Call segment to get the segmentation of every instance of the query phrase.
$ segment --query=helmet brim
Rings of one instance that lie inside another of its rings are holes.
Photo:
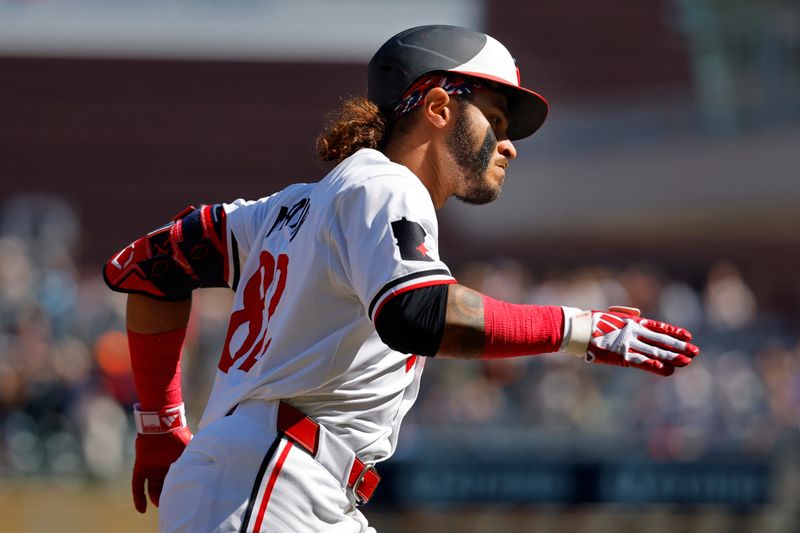
[[[456,70],[449,70],[453,72],[475,78],[489,80],[506,96],[509,114],[509,125],[507,131],[508,138],[513,141],[526,138],[536,132],[543,124],[547,116],[549,107],[548,103],[544,97],[529,89],[509,83],[507,80],[501,78],[479,73]]]

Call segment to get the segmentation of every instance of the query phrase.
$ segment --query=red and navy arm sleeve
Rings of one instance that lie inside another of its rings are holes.
[[[174,217],[172,221],[136,240],[110,258],[103,268],[103,278],[111,289],[118,292],[143,294],[162,300],[178,300],[187,298],[195,288],[234,286],[238,280],[239,263],[236,239],[226,228],[226,214],[221,204],[203,206],[199,208],[189,207]]]

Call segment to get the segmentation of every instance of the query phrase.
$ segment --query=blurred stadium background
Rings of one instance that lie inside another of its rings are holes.
[[[324,117],[345,94],[364,94],[366,60],[387,37],[416,24],[449,23],[481,29],[502,40],[516,56],[526,84],[539,90],[551,102],[551,115],[542,131],[521,143],[500,201],[481,209],[450,203],[440,215],[443,256],[461,282],[497,297],[519,302],[598,308],[623,303],[692,329],[704,353],[694,365],[670,379],[585,365],[564,355],[488,363],[428,361],[420,399],[405,423],[398,453],[383,467],[384,481],[366,514],[379,531],[740,532],[800,532],[800,4],[789,0],[646,0],[547,2],[484,0],[205,1],[131,2],[0,0],[0,525],[3,531],[154,531],[154,515],[139,516],[128,501],[133,429],[128,412],[134,400],[124,329],[124,298],[105,289],[99,265],[119,247],[164,222],[187,205],[263,196],[293,181],[316,181],[327,169],[313,158],[313,140]],[[198,292],[184,360],[184,391],[195,423],[202,411],[231,305],[228,291]]]

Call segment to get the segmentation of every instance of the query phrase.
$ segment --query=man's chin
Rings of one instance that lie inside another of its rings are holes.
[[[456,198],[466,203],[473,205],[482,205],[490,203],[494,201],[499,197],[501,190],[501,185],[499,185],[495,188],[489,188],[489,187],[471,190],[466,193],[467,194],[456,195]]]

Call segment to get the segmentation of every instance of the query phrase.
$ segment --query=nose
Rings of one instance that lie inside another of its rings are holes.
[[[506,138],[498,142],[497,148],[499,153],[507,158],[507,159],[512,160],[516,158],[517,154],[516,149],[513,144],[510,140]]]

